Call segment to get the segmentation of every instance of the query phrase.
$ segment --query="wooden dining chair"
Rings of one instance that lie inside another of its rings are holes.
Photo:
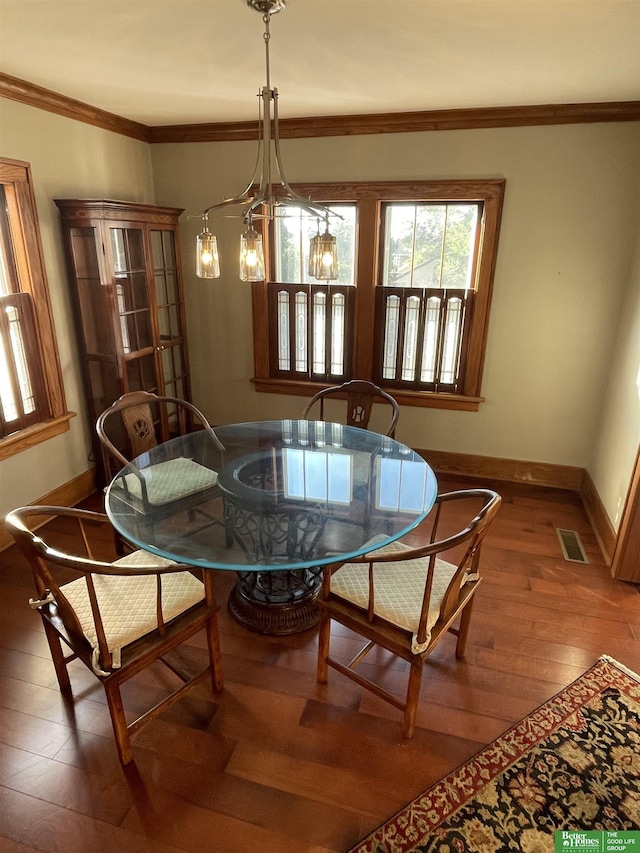
[[[96,431],[103,449],[104,465],[109,480],[131,460],[172,438],[186,435],[196,429],[206,430],[210,441],[210,466],[190,458],[188,453],[182,454],[179,446],[173,448],[166,460],[132,471],[114,485],[121,491],[122,500],[143,516],[157,520],[166,515],[175,515],[176,511],[201,509],[209,499],[221,496],[217,470],[224,460],[224,448],[204,414],[191,403],[174,397],[161,397],[149,392],[138,391],[125,394],[99,415],[96,424]]]
[[[413,736],[421,686],[423,663],[448,631],[457,637],[456,658],[464,657],[474,595],[481,581],[479,566],[481,544],[500,506],[501,496],[489,489],[468,489],[438,495],[429,544],[411,548],[399,540],[343,565],[328,565],[323,568],[323,585],[317,600],[321,611],[317,675],[319,683],[327,683],[329,665],[404,712],[403,733],[407,739]],[[406,697],[399,698],[355,669],[376,644],[410,663]],[[332,619],[367,639],[366,643],[350,662],[344,663],[330,656],[330,640]],[[474,516],[462,528],[457,524],[451,533],[451,521],[444,518],[450,510],[455,521],[460,518],[460,507],[466,503],[474,507]],[[438,538],[441,526],[446,526],[445,536]]]
[[[313,396],[304,409],[300,419],[325,420],[325,400],[330,399],[346,399],[346,425],[368,429],[373,403],[381,403],[390,407],[390,420],[384,434],[393,438],[399,415],[399,407],[397,402],[393,397],[378,386],[371,382],[363,380],[352,380],[339,385],[323,389]]]
[[[184,566],[142,551],[136,551],[113,561],[95,560],[93,552],[111,542],[110,537],[96,535],[96,526],[110,525],[105,515],[86,510],[51,506],[29,506],[10,511],[5,520],[7,527],[32,569],[37,596],[28,603],[40,613],[60,688],[64,693],[72,690],[67,664],[78,658],[103,683],[120,760],[124,766],[132,760],[131,735],[204,680],[210,679],[214,692],[219,692],[223,685],[217,618],[218,606],[214,597],[211,574],[204,570],[202,581]],[[182,683],[152,708],[128,724],[121,696],[121,685],[150,665],[174,650],[199,631],[205,631],[208,645],[207,667],[195,675],[184,676],[173,663],[163,660]],[[35,533],[30,529],[49,520],[55,520],[58,534],[51,533],[51,541],[73,542],[73,551],[45,542],[51,527]]]

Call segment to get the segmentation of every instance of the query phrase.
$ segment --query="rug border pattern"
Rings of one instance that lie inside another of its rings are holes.
[[[504,772],[540,741],[550,734],[608,685],[619,686],[620,675],[625,675],[640,685],[640,676],[608,655],[602,655],[589,669],[481,750],[407,805],[352,848],[348,853],[372,853],[386,849],[375,844],[384,841],[384,830],[405,813],[411,814],[419,811],[421,830],[427,833],[438,826],[485,786],[496,774]],[[415,841],[396,835],[394,842],[394,853],[404,853],[415,847]]]

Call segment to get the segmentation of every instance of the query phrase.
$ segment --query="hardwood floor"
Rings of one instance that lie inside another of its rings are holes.
[[[70,853],[176,853],[342,853],[406,803],[581,674],[604,653],[640,672],[640,602],[637,586],[612,580],[578,498],[565,491],[499,484],[504,503],[483,549],[483,582],[477,596],[465,661],[455,662],[453,637],[445,639],[426,666],[417,733],[411,742],[402,741],[400,713],[331,670],[326,687],[315,683],[316,631],[280,638],[262,637],[243,630],[222,608],[220,629],[226,690],[216,698],[205,684],[139,732],[134,741],[134,763],[124,770],[118,762],[102,687],[81,664],[72,664],[73,702],[67,705],[59,692],[39,616],[26,605],[32,590],[30,573],[13,547],[0,555],[0,851],[66,851]],[[151,705],[170,677],[162,668],[139,676],[125,688],[125,705],[129,710]],[[404,687],[404,664],[374,651],[366,666],[389,687]],[[590,559],[588,566],[564,561],[554,528],[578,530]],[[357,646],[357,639],[335,628],[332,650],[347,657]],[[220,572],[215,579],[220,600],[225,600],[234,577]],[[198,636],[186,652],[195,658],[205,658],[205,640]],[[440,478],[442,489],[461,483]]]

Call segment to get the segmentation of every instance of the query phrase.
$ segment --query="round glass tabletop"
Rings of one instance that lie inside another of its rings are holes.
[[[426,516],[435,501],[437,485],[432,469],[418,454],[398,441],[369,431],[333,423],[298,420],[283,420],[234,424],[215,428],[215,436],[204,430],[163,443],[137,458],[116,475],[106,491],[106,511],[116,530],[135,545],[163,557],[194,566],[248,572],[266,572],[307,568],[344,560],[376,549],[410,531]]]

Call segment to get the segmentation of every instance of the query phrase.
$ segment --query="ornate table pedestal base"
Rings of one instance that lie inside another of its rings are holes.
[[[272,635],[284,635],[303,631],[316,625],[319,620],[319,609],[315,600],[321,584],[321,568],[295,570],[262,572],[238,572],[238,579],[229,597],[229,610],[237,621],[250,630],[260,633]]]
[[[227,533],[247,555],[249,562],[257,566],[264,565],[266,570],[243,571],[238,567],[238,579],[229,597],[229,610],[239,623],[248,629],[265,634],[282,635],[303,631],[316,625],[320,619],[315,599],[321,584],[322,568],[318,566],[291,570],[267,570],[266,566],[291,561],[299,564],[314,558],[316,545],[325,527],[327,517],[322,507],[299,507],[281,506],[281,493],[273,487],[271,457],[256,453],[234,469],[234,478],[228,483],[222,471],[219,480],[224,492],[224,520]]]

